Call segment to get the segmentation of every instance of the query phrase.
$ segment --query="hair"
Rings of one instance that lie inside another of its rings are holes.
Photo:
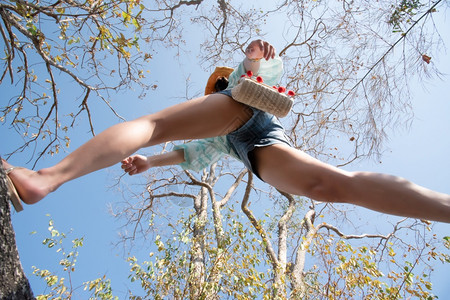
[[[215,86],[216,93],[217,92],[224,90],[228,87],[228,83],[229,83],[227,78],[222,76],[223,77],[219,77],[216,81]]]

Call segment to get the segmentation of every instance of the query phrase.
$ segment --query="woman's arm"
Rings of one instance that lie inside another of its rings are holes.
[[[180,165],[183,169],[188,170],[199,171],[218,161],[224,154],[229,154],[233,155],[231,148],[223,135],[218,137],[210,138],[193,141],[179,145],[175,145],[173,151],[162,154],[152,156],[134,155],[122,160],[122,169],[130,175],[133,175],[141,173],[152,167],[158,167],[172,165]]]
[[[158,167],[172,165],[176,165],[184,162],[184,150],[182,149],[177,150],[161,154],[151,156],[135,155],[128,157],[122,161],[122,169],[130,175],[133,175],[141,173],[147,170],[152,167]]]
[[[247,73],[247,71],[252,71],[253,75],[262,77],[265,83],[270,86],[274,85],[278,85],[283,71],[283,65],[281,59],[276,55],[275,48],[267,42],[260,40],[255,40],[249,44],[245,51],[245,58],[235,69],[229,77],[229,82],[228,89],[230,89],[237,85],[241,76]]]
[[[255,75],[259,71],[260,63],[261,59],[269,60],[275,58],[275,49],[272,45],[265,41],[259,40],[255,40],[250,43],[246,49],[245,52],[244,66],[246,71],[252,71]]]
[[[180,163],[180,166],[185,170],[190,170],[198,172],[205,168],[209,167],[211,165],[221,159],[222,156],[226,154],[232,154],[230,145],[229,145],[225,136],[218,136],[220,137],[209,138],[192,141],[187,143],[174,146],[174,150],[178,150],[182,149],[184,152],[184,162]]]

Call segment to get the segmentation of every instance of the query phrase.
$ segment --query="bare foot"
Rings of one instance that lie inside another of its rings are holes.
[[[22,201],[27,204],[32,204],[36,203],[45,197],[45,196],[52,191],[46,183],[46,179],[43,175],[41,171],[36,172],[25,168],[16,168],[8,174],[9,177],[13,183]],[[5,170],[14,167],[2,159],[3,166]]]

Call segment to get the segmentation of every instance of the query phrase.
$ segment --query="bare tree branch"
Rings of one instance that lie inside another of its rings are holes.
[[[247,205],[249,200],[251,189],[253,182],[253,174],[250,172],[248,172],[248,181],[246,187],[245,193],[241,204],[241,208],[246,215],[250,221],[252,225],[257,231],[261,237],[267,254],[271,262],[274,269],[275,270],[279,267],[279,262],[276,254],[274,250],[271,242],[266,231],[261,225]]]
[[[344,239],[350,240],[351,239],[357,239],[372,238],[388,240],[393,234],[393,233],[388,234],[388,235],[375,234],[371,234],[351,235],[347,235],[341,232],[339,229],[332,225],[325,223],[321,223],[316,227],[318,232],[321,228],[324,228],[334,231],[339,236]]]

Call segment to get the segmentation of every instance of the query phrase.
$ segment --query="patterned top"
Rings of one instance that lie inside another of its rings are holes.
[[[184,149],[184,162],[179,165],[186,170],[200,171],[221,159],[225,155],[230,155],[238,160],[238,157],[227,140],[226,136],[220,136],[218,137],[210,138],[198,140],[175,146],[173,150]],[[270,86],[274,85],[278,85],[283,69],[282,61],[278,56],[273,59],[267,60],[261,59],[260,66],[258,73],[254,76],[261,76],[266,84]],[[238,82],[242,75],[246,74],[246,70],[242,61],[237,68],[229,75],[229,83],[227,90],[231,89],[238,84]]]

